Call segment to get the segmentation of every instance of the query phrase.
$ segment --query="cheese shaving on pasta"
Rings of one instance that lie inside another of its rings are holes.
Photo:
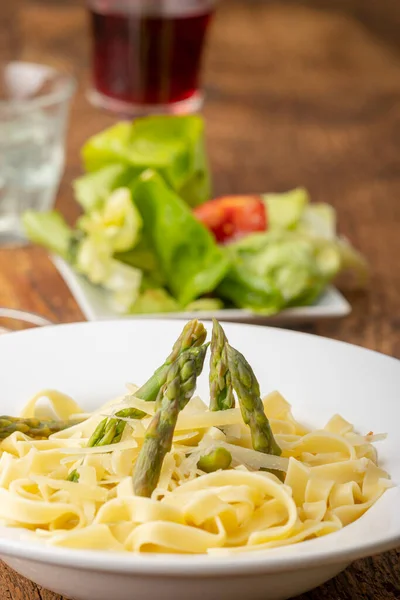
[[[179,416],[172,446],[163,463],[158,485],[151,498],[135,497],[132,476],[148,424],[156,409],[155,404],[135,398],[136,386],[129,386],[129,395],[118,397],[88,416],[72,399],[54,390],[44,390],[29,401],[21,415],[25,417],[41,417],[44,413],[39,401],[45,397],[56,414],[64,420],[80,414],[88,417],[83,422],[53,435],[47,440],[34,440],[17,431],[3,440],[0,446],[0,519],[3,525],[28,529],[46,544],[60,547],[135,552],[232,554],[292,544],[336,531],[361,517],[391,485],[389,475],[378,466],[376,450],[371,442],[383,440],[385,436],[360,435],[340,415],[335,415],[323,429],[311,431],[296,421],[286,400],[276,391],[263,399],[264,408],[282,453],[281,457],[262,454],[252,449],[250,432],[243,422],[239,408],[213,412],[197,397],[193,398]],[[119,409],[128,407],[146,412],[143,421],[128,419],[121,441],[112,445],[87,448],[88,439],[104,416],[113,416]],[[230,452],[233,459],[229,469],[208,473],[199,470],[198,462],[201,457],[220,447]],[[74,469],[80,477],[78,482],[66,479]]]

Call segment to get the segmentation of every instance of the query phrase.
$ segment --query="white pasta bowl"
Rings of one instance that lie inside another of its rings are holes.
[[[385,492],[375,505],[360,519],[337,532],[290,546],[230,556],[133,554],[50,547],[21,536],[21,530],[0,527],[0,557],[21,574],[50,590],[76,600],[151,600],[161,597],[165,600],[242,599],[283,600],[312,589],[336,575],[356,559],[388,550],[400,544],[399,488],[395,486]],[[398,433],[400,418],[400,361],[347,344],[295,332],[228,323],[225,328],[231,343],[245,354],[258,376],[263,393],[278,389],[292,405],[295,417],[313,427],[322,427],[334,413],[340,413],[361,432],[386,432],[389,437],[378,445],[379,463],[392,477],[396,485],[400,480],[400,437]],[[2,375],[0,382],[0,413],[16,415],[30,397],[40,389],[56,388],[70,395],[89,411],[124,391],[125,382],[142,383],[164,359],[182,327],[182,321],[161,321],[100,322],[55,326],[2,336],[0,340]],[[198,389],[202,398],[207,399],[207,377],[202,375]]]

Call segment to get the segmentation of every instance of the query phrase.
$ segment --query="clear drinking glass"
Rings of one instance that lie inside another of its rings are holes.
[[[69,103],[75,88],[74,78],[43,65],[20,62],[10,62],[0,66],[0,245],[20,243],[24,241],[20,220],[21,215],[26,209],[47,210],[52,207],[63,170],[65,153],[64,149]]]
[[[181,113],[194,112],[201,107],[203,98],[200,88],[201,62],[207,31],[214,12],[216,0],[87,0],[92,34],[92,74],[93,86],[88,95],[93,104],[122,114],[131,115],[158,113]]]

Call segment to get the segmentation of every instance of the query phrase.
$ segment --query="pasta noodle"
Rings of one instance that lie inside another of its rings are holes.
[[[282,457],[261,454],[252,449],[249,431],[243,422],[239,408],[211,412],[199,398],[193,398],[179,416],[172,448],[164,460],[158,485],[151,498],[134,496],[132,474],[155,404],[134,398],[135,386],[129,386],[129,393],[114,400],[90,415],[80,424],[52,435],[48,440],[35,440],[17,431],[0,444],[0,519],[3,525],[34,531],[38,539],[52,546],[134,552],[233,554],[286,545],[335,532],[362,516],[391,485],[389,475],[378,466],[376,450],[371,442],[382,440],[385,436],[360,435],[340,415],[335,415],[322,430],[310,431],[293,418],[290,406],[277,391],[262,400],[276,439],[282,450]],[[89,437],[104,415],[109,416],[126,407],[137,408],[148,415],[141,421],[128,420],[121,441],[107,446],[87,447]],[[45,396],[56,415],[63,419],[84,413],[72,399],[54,390],[44,390],[29,401],[22,413],[24,417],[44,416],[44,409],[39,401]],[[201,472],[197,465],[199,458],[217,447],[225,447],[232,455],[231,468],[210,473]],[[76,468],[80,481],[70,481],[66,478]]]

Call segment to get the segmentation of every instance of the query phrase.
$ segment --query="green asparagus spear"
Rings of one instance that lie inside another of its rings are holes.
[[[228,364],[232,380],[232,384],[237,394],[244,422],[250,427],[253,448],[258,451],[269,454],[278,455],[282,452],[273,435],[268,418],[266,417],[263,404],[260,395],[260,390],[258,382],[252,368],[242,354],[228,344],[227,349]]]
[[[124,430],[127,422],[114,417],[110,418],[107,417],[102,420],[96,428],[88,442],[88,447],[101,446],[118,443],[121,439]],[[126,408],[116,413],[116,417],[122,418],[141,419],[147,415],[142,411],[132,408]]]
[[[67,480],[68,481],[72,481],[70,482],[78,483],[79,481],[79,476],[80,478],[78,471],[75,469],[68,475]]]
[[[202,346],[207,336],[207,332],[203,324],[195,319],[186,324],[177,340],[176,341],[170,354],[163,365],[157,369],[153,375],[134,395],[146,401],[155,401],[161,388],[165,382],[169,368],[183,352],[190,348]]]
[[[165,382],[169,368],[180,355],[190,348],[200,347],[204,343],[207,333],[202,323],[194,319],[186,324],[175,343],[171,352],[162,366],[158,368],[148,381],[135,393],[135,396],[145,401],[155,401],[161,389]],[[106,445],[119,442],[126,425],[126,421],[120,421],[116,418],[105,418],[98,426],[89,440],[88,445],[89,447]],[[147,415],[144,412],[136,409],[124,409],[116,413],[115,417],[129,418],[134,419],[142,419]]]
[[[150,423],[146,433],[145,438],[136,463],[133,483],[135,494],[139,496],[150,497],[157,485],[165,456],[171,449],[173,436],[179,413],[187,404],[194,392],[196,385],[196,378],[201,372],[207,349],[207,345],[197,348],[192,348],[181,354],[168,370],[166,381],[160,393],[158,400],[159,408]]]
[[[42,420],[35,418],[24,418],[5,416],[0,416],[0,440],[6,438],[16,431],[23,433],[34,439],[47,439],[50,435],[71,427],[82,422],[82,420],[67,420],[63,421],[53,420]]]
[[[219,470],[225,470],[229,468],[232,461],[232,457],[229,451],[222,447],[218,447],[213,451],[208,454],[201,457],[198,462],[197,465],[198,468],[206,473],[210,473]]]
[[[209,376],[210,396],[210,410],[214,411],[223,410],[234,408],[235,404],[230,372],[228,367],[227,352],[227,346],[228,342],[223,329],[216,319],[213,319],[213,327],[211,345],[210,372]]]

